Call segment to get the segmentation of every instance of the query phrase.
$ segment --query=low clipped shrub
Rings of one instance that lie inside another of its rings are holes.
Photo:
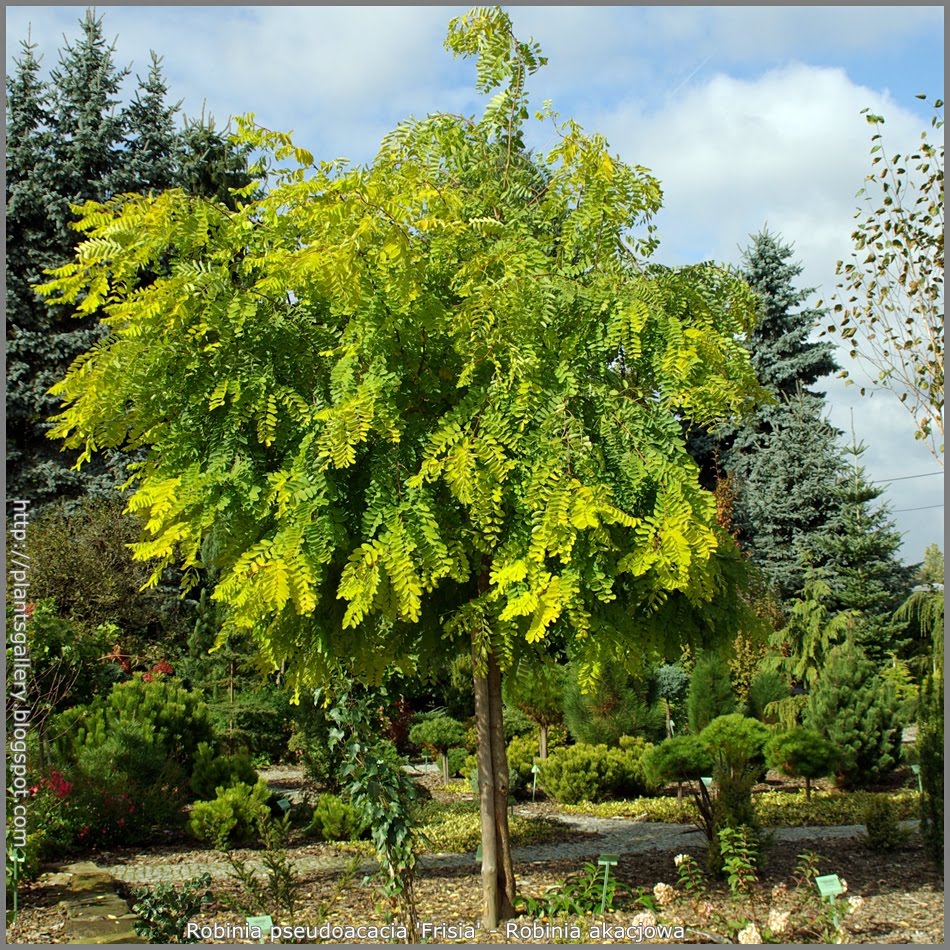
[[[445,714],[420,719],[409,731],[409,742],[417,747],[426,749],[438,755],[443,772],[443,777],[446,785],[450,779],[449,765],[447,756],[450,749],[461,745],[465,738],[465,726],[461,723]]]
[[[758,824],[763,827],[813,827],[861,824],[868,805],[876,799],[887,800],[898,821],[917,817],[918,793],[908,790],[895,792],[875,792],[858,791],[845,793],[815,791],[809,801],[802,792],[772,792],[753,796],[753,808]],[[692,824],[696,817],[696,807],[691,799],[657,797],[596,803],[586,802],[563,806],[562,810],[569,814],[581,814],[607,818],[624,817],[647,821]]]
[[[201,742],[195,754],[194,765],[190,782],[191,789],[197,799],[208,800],[215,796],[217,787],[229,788],[239,783],[253,785],[257,780],[257,774],[252,764],[250,753],[240,753],[234,756],[216,755],[210,743]]]
[[[583,801],[602,801],[608,798],[640,796],[648,791],[648,783],[643,766],[643,758],[650,745],[641,742],[630,748],[609,748],[605,745],[589,745],[581,743],[558,750],[541,763],[540,782],[546,793],[560,803],[571,804]]]
[[[271,794],[265,782],[261,780],[252,787],[244,783],[239,783],[229,788],[217,788],[215,800],[195,802],[188,823],[188,830],[197,840],[210,843],[220,850],[226,850],[228,846],[249,841],[256,837],[259,823],[270,815],[268,804]]]
[[[713,759],[707,748],[697,736],[679,735],[666,740],[651,749],[643,758],[643,766],[648,779],[652,784],[659,786],[675,781],[678,786],[678,797],[682,796],[682,782],[712,773]]]
[[[802,728],[794,729],[774,735],[768,740],[765,749],[766,761],[769,766],[793,777],[803,777],[806,781],[806,798],[811,798],[811,780],[825,777],[833,773],[837,759],[837,754],[833,745],[817,732]]]
[[[652,822],[683,824],[692,824],[696,817],[696,810],[693,801],[686,798],[680,799],[669,797],[655,797],[603,802],[599,803],[586,802],[562,806],[562,811],[568,814],[579,814],[605,818],[626,818]]]
[[[364,837],[369,829],[369,825],[355,806],[335,794],[326,793],[319,796],[314,806],[313,817],[307,832],[318,837],[324,841],[353,841]]]
[[[509,793],[516,797],[524,794],[527,789],[531,787],[533,778],[531,770],[536,761],[540,761],[538,757],[539,748],[537,735],[514,737],[507,747],[507,760],[509,772]],[[474,794],[478,794],[477,755],[467,755],[464,760],[461,772],[462,776],[468,778],[470,789]]]

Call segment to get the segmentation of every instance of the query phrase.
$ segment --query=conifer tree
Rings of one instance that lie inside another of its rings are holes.
[[[744,451],[736,462],[742,474],[740,496],[737,508],[741,509],[742,537],[754,563],[771,583],[782,601],[804,593],[808,568],[819,569],[831,561],[831,537],[840,531],[842,518],[839,489],[845,473],[843,460],[835,441],[838,433],[820,414],[821,404],[817,398],[799,392],[770,416],[768,427],[752,437],[744,437]]]
[[[690,431],[690,449],[704,471],[704,483],[711,487],[726,471],[742,477],[746,470],[742,457],[758,450],[757,438],[770,432],[772,415],[783,413],[785,404],[801,392],[820,401],[824,394],[810,389],[818,380],[838,369],[833,356],[833,346],[827,342],[809,342],[808,338],[824,314],[822,310],[802,307],[813,288],[795,288],[794,281],[802,272],[802,265],[791,261],[792,247],[766,228],[751,237],[751,243],[743,252],[741,274],[758,297],[759,319],[745,341],[759,381],[772,396],[775,402],[763,404],[738,428],[722,427],[714,433],[695,428]]]
[[[101,19],[87,11],[77,42],[66,44],[47,84],[38,85],[36,60],[31,54],[20,61],[11,86],[11,112],[17,112],[18,122],[9,129],[15,167],[12,192],[8,184],[8,246],[15,245],[21,262],[7,273],[7,335],[10,364],[8,378],[8,494],[28,498],[37,506],[56,498],[108,492],[124,477],[125,463],[117,453],[105,453],[83,474],[70,470],[77,453],[66,453],[45,438],[57,402],[47,391],[64,376],[72,361],[102,337],[95,313],[78,318],[66,308],[45,308],[30,287],[43,279],[43,269],[62,265],[70,256],[80,237],[70,225],[74,217],[69,205],[90,199],[103,201],[113,193],[123,137],[123,122],[117,110],[121,83],[126,73],[113,64],[114,47],[106,42]],[[24,168],[21,157],[29,154],[35,164]],[[49,106],[40,108],[44,93]]]
[[[856,642],[880,669],[889,656],[901,652],[908,642],[906,621],[894,616],[895,612],[910,592],[914,568],[902,565],[897,555],[902,539],[886,505],[876,504],[884,489],[867,482],[859,462],[865,446],[856,444],[844,451],[854,460],[844,471],[836,493],[839,506],[836,531],[820,536],[821,555],[827,561],[830,592],[828,607],[832,612],[855,611],[852,634]]]
[[[804,726],[821,734],[836,748],[835,781],[841,787],[862,786],[873,782],[897,764],[901,738],[901,726],[897,718],[895,695],[876,672],[874,665],[852,640],[848,639],[831,650],[807,702],[804,715]]]
[[[744,252],[742,274],[760,299],[760,317],[748,339],[752,362],[761,384],[778,399],[794,397],[800,390],[817,398],[823,398],[823,393],[809,390],[815,383],[838,369],[833,356],[833,345],[827,342],[809,342],[808,338],[824,315],[824,310],[802,307],[814,288],[795,288],[794,281],[803,271],[801,264],[791,262],[792,247],[765,229],[752,237],[752,244]],[[767,423],[774,406],[763,406],[758,410],[751,423],[740,430],[759,429]]]
[[[32,498],[22,490],[26,480],[17,478],[27,460],[26,443],[36,415],[35,403],[43,391],[34,379],[38,353],[47,352],[47,342],[42,330],[48,319],[45,305],[31,286],[42,280],[44,269],[57,263],[49,222],[51,195],[48,179],[53,170],[48,158],[50,143],[50,89],[40,76],[40,62],[35,54],[36,44],[23,40],[21,57],[14,60],[15,73],[7,78],[6,231],[6,270],[7,450],[8,495]]]
[[[81,237],[71,225],[76,218],[69,205],[90,200],[101,201],[118,192],[157,191],[176,186],[220,200],[231,200],[228,189],[248,185],[248,148],[237,149],[210,117],[187,121],[180,132],[174,128],[178,105],[169,105],[159,57],[154,54],[147,74],[138,84],[134,99],[120,110],[121,87],[127,72],[114,64],[115,47],[106,41],[102,20],[87,12],[77,41],[66,44],[48,82],[42,81],[35,45],[25,41],[13,75],[7,77],[7,273],[6,278],[8,495],[29,498],[36,508],[57,499],[74,499],[82,495],[110,495],[126,477],[127,458],[106,451],[80,472],[72,470],[78,454],[54,445],[45,437],[57,402],[47,391],[65,375],[74,358],[99,340],[98,314],[87,309],[80,320],[64,308],[47,308],[31,288],[45,279],[44,270],[64,265]]]
[[[161,71],[161,58],[151,51],[151,62],[145,79],[138,77],[138,86],[134,97],[124,110],[122,116],[126,144],[117,178],[116,191],[161,191],[180,184],[182,159],[182,142],[175,125],[175,117],[181,102],[170,105],[166,102],[168,89]]]

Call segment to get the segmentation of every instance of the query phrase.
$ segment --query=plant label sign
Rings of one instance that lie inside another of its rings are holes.
[[[282,798],[277,801],[278,806],[285,814],[289,811],[291,807],[291,803],[287,798]]]
[[[830,874],[816,877],[815,882],[821,896],[825,898],[831,898],[844,892],[844,888],[837,874]]]
[[[249,916],[245,918],[248,926],[248,933],[249,937],[257,936],[262,944],[265,942],[265,935],[269,935],[273,927],[272,917],[269,914],[264,916]]]
[[[617,865],[620,856],[613,854],[601,854],[598,859],[598,864],[607,867]]]

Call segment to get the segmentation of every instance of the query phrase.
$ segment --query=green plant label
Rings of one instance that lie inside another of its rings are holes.
[[[291,803],[287,798],[278,800],[277,804],[280,809],[285,813],[289,811],[291,807]]]
[[[816,877],[815,882],[821,896],[827,898],[843,893],[844,889],[837,874],[830,874]]]
[[[598,860],[598,864],[604,866],[613,866],[617,864],[620,856],[612,854],[604,854],[599,856]]]

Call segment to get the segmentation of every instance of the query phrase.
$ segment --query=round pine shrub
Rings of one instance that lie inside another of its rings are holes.
[[[369,829],[368,823],[355,806],[336,795],[327,793],[319,796],[314,806],[313,817],[307,832],[325,841],[348,841],[357,840],[365,836]]]
[[[240,753],[233,756],[217,755],[209,743],[201,742],[196,752],[190,783],[191,789],[196,798],[206,800],[213,798],[218,787],[228,788],[241,782],[250,786],[256,783],[258,776],[252,764],[249,753]]]
[[[444,783],[448,784],[450,778],[448,758],[449,749],[463,745],[465,737],[465,728],[462,723],[446,715],[440,715],[420,720],[410,729],[409,740],[414,746],[427,749],[434,753],[438,754],[443,773]]]
[[[715,769],[735,774],[751,766],[760,766],[763,762],[763,749],[770,736],[769,730],[761,723],[737,713],[717,717],[708,724],[699,735],[699,740],[713,760]]]
[[[806,778],[806,799],[811,800],[811,781],[829,775],[834,771],[836,759],[836,750],[822,735],[812,730],[799,727],[772,736],[766,745],[765,752],[767,765],[789,776]]]
[[[271,813],[268,806],[270,791],[262,779],[252,787],[242,782],[228,788],[217,788],[215,800],[194,802],[188,824],[188,830],[197,840],[210,843],[220,850],[226,850],[231,845],[249,842],[257,836],[259,823]]]
[[[670,738],[651,749],[643,758],[644,771],[651,783],[658,786],[675,781],[679,787],[677,797],[682,797],[682,782],[688,780],[711,774],[713,763],[712,757],[698,736],[682,735]]]

